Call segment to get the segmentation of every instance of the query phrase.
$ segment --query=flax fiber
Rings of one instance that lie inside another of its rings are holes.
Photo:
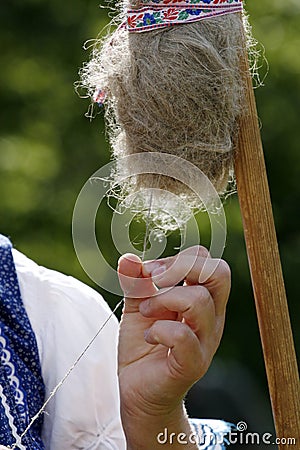
[[[108,134],[113,150],[113,154],[117,161],[124,156],[142,152],[164,152],[178,156],[192,162],[208,177],[219,194],[223,195],[228,191],[229,181],[233,179],[233,159],[235,148],[234,144],[237,131],[237,120],[243,109],[243,91],[239,64],[245,27],[249,50],[254,46],[246,15],[242,26],[239,14],[229,14],[188,24],[179,25],[143,33],[128,33],[125,27],[120,27],[98,42],[94,47],[91,60],[81,70],[82,85],[88,89],[89,95],[93,96],[94,90],[100,88],[106,93],[105,108]],[[129,177],[122,187],[121,197],[146,188],[159,188],[180,196],[192,208],[201,208],[201,202],[188,186],[177,180],[163,175],[147,174]],[[125,168],[120,163],[113,179],[117,183],[124,170],[134,174],[134,168]],[[160,215],[158,201],[156,214]],[[164,209],[167,201],[163,195]],[[174,215],[174,201],[172,207]]]

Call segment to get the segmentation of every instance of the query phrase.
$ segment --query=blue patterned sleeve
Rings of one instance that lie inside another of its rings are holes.
[[[195,443],[198,445],[199,450],[223,450],[228,448],[230,444],[230,434],[236,431],[236,426],[230,423],[221,420],[207,419],[189,419],[192,430],[190,437],[189,435],[190,442]]]

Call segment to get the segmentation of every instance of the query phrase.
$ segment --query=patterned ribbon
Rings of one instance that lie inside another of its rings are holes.
[[[127,10],[127,30],[130,32],[141,32],[150,31],[158,28],[171,26],[177,24],[185,24],[213,17],[242,11],[242,0],[155,0],[144,0],[140,8]]]

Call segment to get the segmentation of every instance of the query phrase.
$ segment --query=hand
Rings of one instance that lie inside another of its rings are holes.
[[[144,263],[135,255],[124,255],[119,262],[119,278],[125,297],[125,305],[120,327],[119,350],[119,376],[122,417],[125,433],[131,436],[132,423],[145,423],[148,430],[159,426],[161,431],[167,422],[174,427],[182,426],[187,429],[182,400],[187,391],[207,370],[220,341],[224,327],[225,311],[230,289],[230,270],[224,261],[211,259],[206,249],[197,246],[186,250],[173,257]],[[153,441],[151,446],[142,447],[140,442],[135,448],[155,448]],[[180,280],[185,283],[181,286],[176,286]],[[136,435],[138,428],[134,426]],[[178,434],[183,430],[177,429]]]

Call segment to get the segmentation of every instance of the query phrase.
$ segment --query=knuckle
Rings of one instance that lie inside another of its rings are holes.
[[[208,257],[210,256],[209,252],[206,247],[205,247],[201,245],[194,245],[184,250],[179,254],[184,255],[186,255],[198,257],[198,256],[203,257]]]
[[[209,307],[212,301],[211,295],[209,291],[206,287],[202,286],[197,286],[197,290],[198,294],[197,301],[201,306],[203,308]]]
[[[206,247],[205,247],[201,245],[195,245],[195,246],[188,248],[186,251],[187,254],[191,254],[195,256],[203,257],[205,258],[210,256],[209,252]]]
[[[224,280],[230,281],[231,277],[231,272],[230,268],[228,264],[225,260],[220,259],[218,264],[217,271],[218,277]]]
[[[207,248],[203,246],[199,245],[198,248],[198,256],[203,257],[210,257],[210,254]]]
[[[192,307],[193,306],[198,306],[199,304],[203,307],[206,307],[211,301],[211,296],[209,291],[206,287],[201,285],[196,285],[198,286],[192,286],[190,290],[189,297],[189,301]]]
[[[191,337],[192,332],[191,331],[189,327],[185,324],[181,323],[178,323],[178,327],[177,325],[175,332],[174,330],[174,337],[173,335],[174,340],[177,344],[186,343]]]

